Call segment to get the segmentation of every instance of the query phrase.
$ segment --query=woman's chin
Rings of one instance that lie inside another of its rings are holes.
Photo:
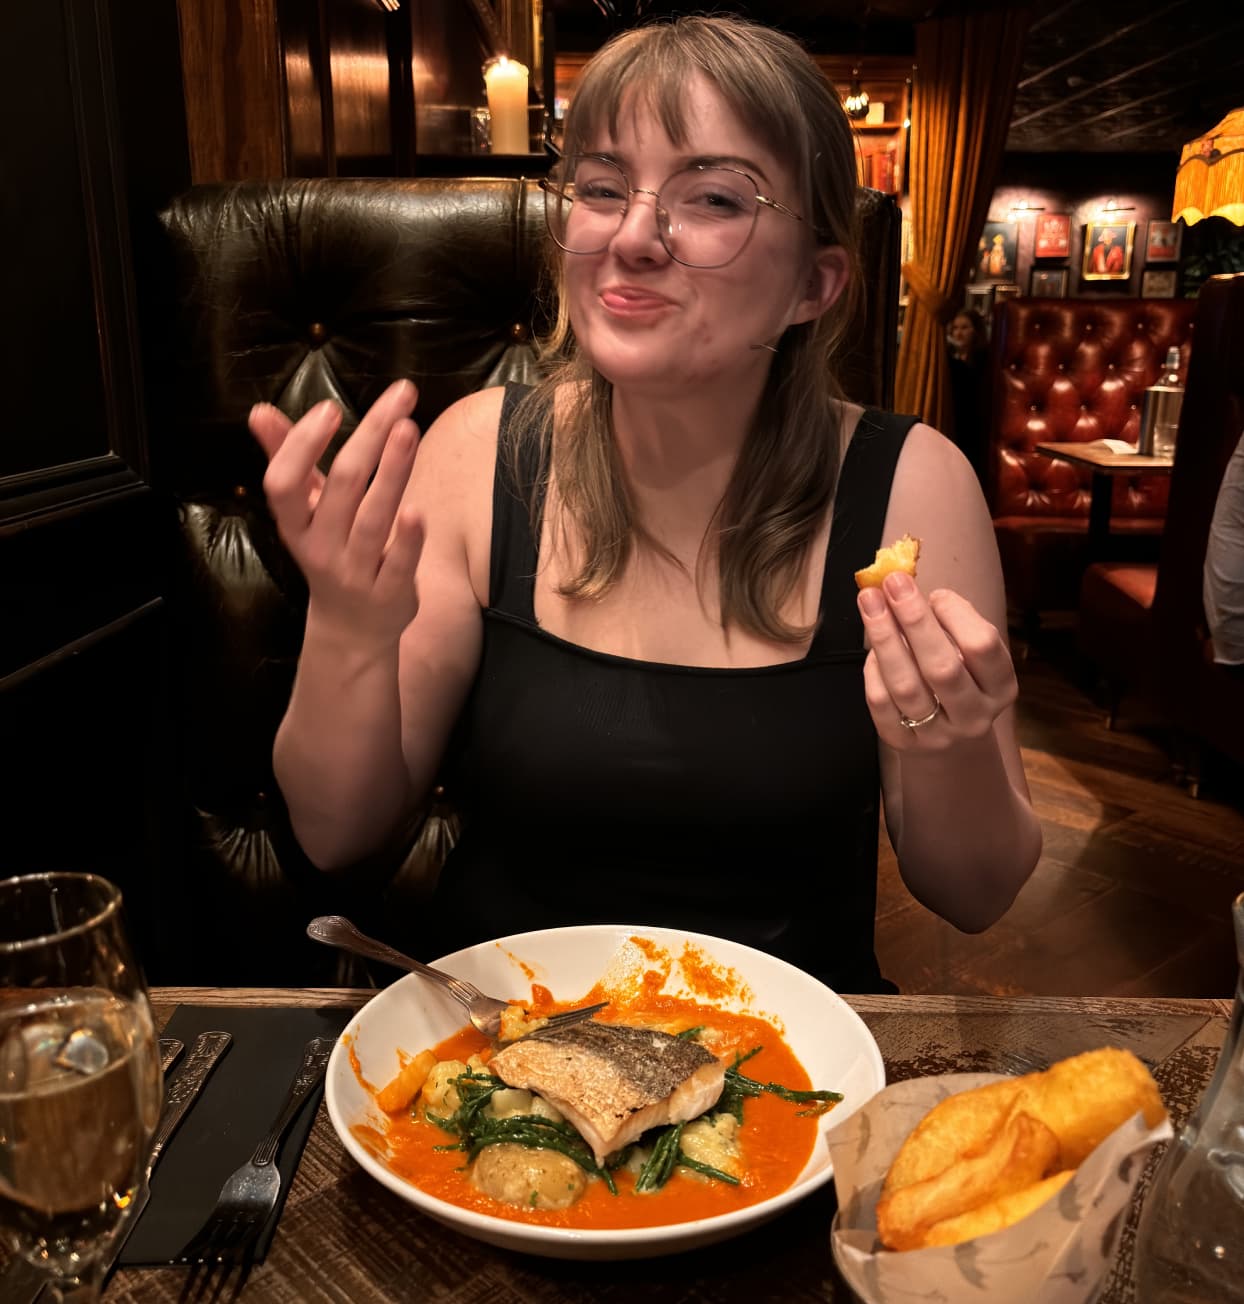
[[[684,351],[665,349],[621,350],[608,349],[595,355],[585,352],[595,369],[615,387],[665,396],[687,397],[690,392],[729,390],[748,383],[753,369],[763,370],[764,363],[771,355],[751,352],[742,357],[688,358]]]

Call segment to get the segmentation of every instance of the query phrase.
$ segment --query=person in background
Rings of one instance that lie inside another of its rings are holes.
[[[1244,673],[1244,438],[1242,434],[1224,472],[1212,517],[1203,572],[1203,604],[1209,629],[1215,662]]]
[[[991,520],[970,465],[947,439],[918,421],[852,405],[837,388],[833,359],[853,320],[857,254],[854,138],[840,102],[811,59],[791,38],[739,18],[691,16],[627,31],[611,41],[583,71],[565,122],[564,155],[546,184],[546,223],[557,247],[559,324],[542,384],[485,390],[453,404],[419,440],[413,385],[399,380],[376,401],[323,476],[316,468],[341,418],[329,401],[292,423],[272,406],[257,406],[249,422],[270,460],[264,484],[280,532],[310,586],[306,633],[291,700],[275,743],[275,767],[300,843],[317,866],[336,871],[385,846],[438,782],[454,797],[465,824],[427,910],[439,952],[526,929],[623,919],[725,936],[781,956],[843,991],[884,990],[873,947],[880,795],[904,881],[920,900],[964,930],[984,930],[1006,910],[1038,860],[1041,843],[1014,732],[1015,674],[1005,639],[1005,599]],[[903,573],[861,593],[852,574],[905,532],[922,539],[919,585]]]
[[[953,429],[951,436],[973,468],[981,485],[985,486],[989,405],[989,347],[985,320],[977,310],[965,309],[955,314],[948,326],[948,358],[952,399]]]

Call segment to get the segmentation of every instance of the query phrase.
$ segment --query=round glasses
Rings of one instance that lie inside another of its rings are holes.
[[[801,222],[805,219],[786,206],[759,193],[753,177],[732,167],[693,165],[673,173],[657,191],[633,186],[619,165],[603,157],[583,155],[563,158],[552,177],[542,180],[547,227],[558,247],[571,254],[595,254],[604,251],[620,229],[634,194],[652,195],[659,240],[672,259],[690,268],[722,268],[741,254],[752,234],[761,205]]]

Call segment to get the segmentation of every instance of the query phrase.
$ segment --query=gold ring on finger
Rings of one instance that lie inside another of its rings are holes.
[[[919,718],[913,718],[900,712],[899,721],[902,726],[913,732],[931,723],[942,712],[942,705],[939,698],[934,694],[932,707],[927,714]]]

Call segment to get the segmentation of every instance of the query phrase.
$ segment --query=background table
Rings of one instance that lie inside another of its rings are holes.
[[[1173,457],[1168,457],[1112,452],[1093,443],[1035,443],[1034,449],[1042,455],[1089,469],[1092,473],[1088,537],[1091,560],[1102,560],[1107,554],[1110,531],[1114,477],[1142,473],[1169,474],[1173,466]]]
[[[535,1258],[496,1249],[441,1227],[365,1174],[344,1151],[321,1106],[268,1260],[253,1272],[241,1299],[365,1304],[420,1299],[455,1304],[570,1304],[584,1300],[621,1304],[703,1304],[780,1299],[791,1304],[852,1300],[833,1263],[828,1235],[835,1206],[832,1183],[772,1222],[737,1239],[682,1255],[622,1263],[587,1263]],[[882,1051],[889,1081],[956,1071],[1023,1072],[1080,1051],[1110,1044],[1129,1048],[1151,1065],[1177,1127],[1203,1092],[1225,1036],[1230,1002],[1211,1000],[847,997],[868,1024]],[[161,1026],[177,1004],[360,1006],[375,993],[351,991],[159,989],[152,996]],[[177,1302],[189,1270],[180,1267],[120,1271],[106,1291],[105,1304]],[[1100,1304],[1133,1304],[1129,1277],[1135,1207]]]

